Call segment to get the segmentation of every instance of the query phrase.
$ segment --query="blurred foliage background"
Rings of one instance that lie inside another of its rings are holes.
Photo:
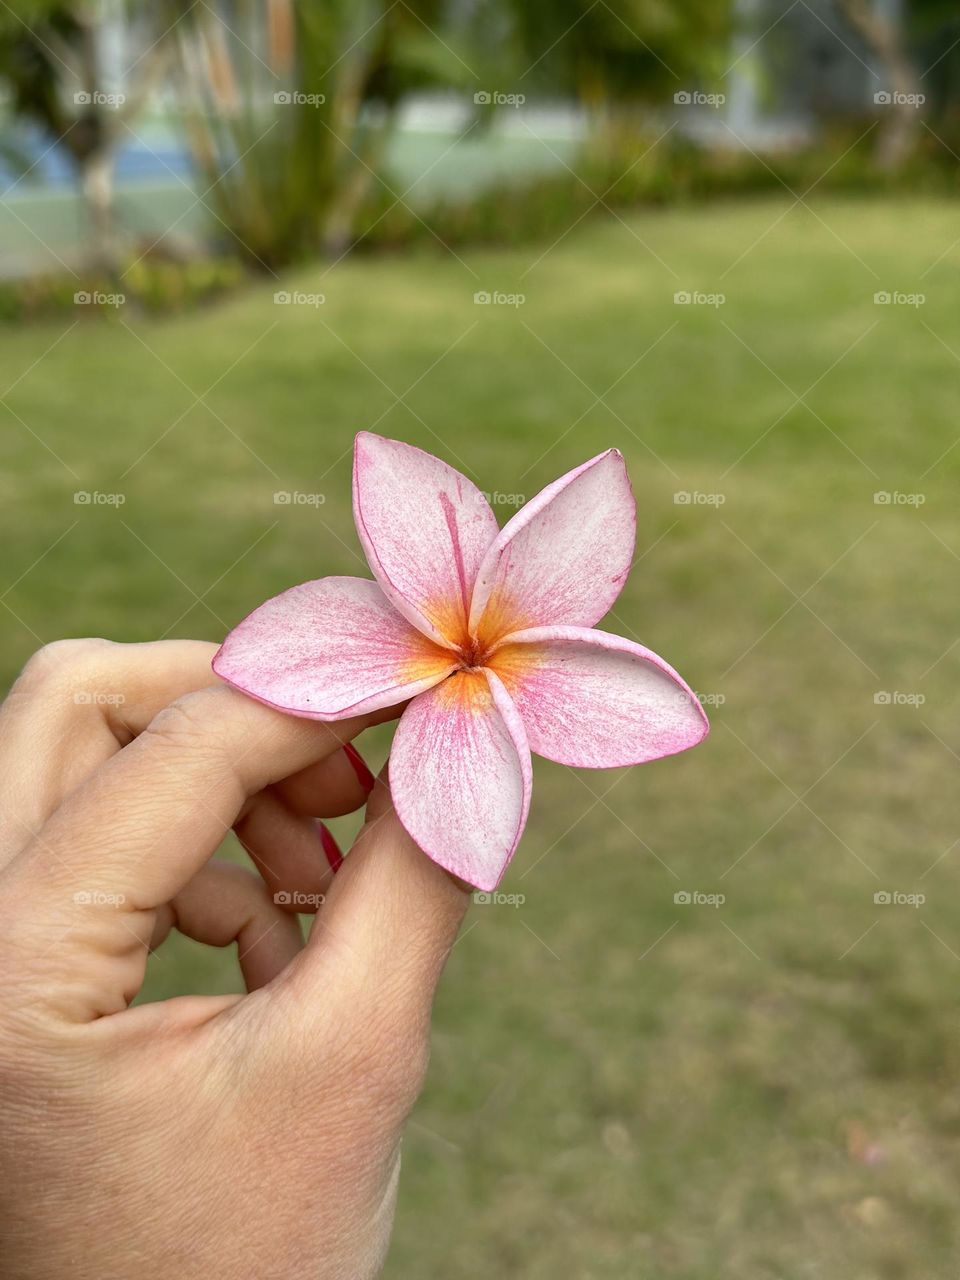
[[[323,573],[365,573],[350,510],[350,451],[358,428],[406,439],[446,458],[491,493],[502,519],[557,475],[611,444],[625,452],[639,503],[638,562],[606,626],[661,651],[701,693],[714,730],[698,751],[632,771],[576,772],[538,760],[531,824],[502,888],[523,902],[472,907],[439,994],[430,1082],[411,1124],[390,1276],[596,1280],[954,1280],[960,1244],[960,1053],[955,1006],[960,960],[956,716],[960,330],[957,201],[960,26],[953,6],[904,0],[493,3],[37,3],[0,6],[0,620],[4,684],[40,644],[67,635],[219,637],[268,594]],[[235,957],[173,938],[152,958],[145,997],[240,989]],[[390,749],[387,727],[360,744],[375,768]],[[331,824],[347,845],[359,817]]]

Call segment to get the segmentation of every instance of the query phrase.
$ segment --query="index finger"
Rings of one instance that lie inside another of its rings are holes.
[[[141,985],[155,908],[172,898],[209,859],[233,824],[248,796],[330,755],[365,728],[397,714],[390,709],[332,723],[295,718],[266,707],[223,685],[188,694],[159,713],[141,736],[108,761],[66,800],[8,869],[10,900],[22,906],[5,930],[2,948],[14,941],[21,966],[25,948],[45,953],[44,969],[55,969],[57,1004],[75,1016],[92,1017],[122,1009]]]

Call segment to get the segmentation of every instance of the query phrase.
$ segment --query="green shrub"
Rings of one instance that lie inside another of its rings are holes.
[[[760,156],[745,150],[705,147],[684,138],[659,143],[634,131],[608,134],[584,147],[573,171],[565,170],[527,182],[510,179],[462,200],[441,199],[425,209],[414,211],[384,193],[364,211],[359,223],[355,247],[363,251],[392,250],[441,241],[453,248],[473,244],[510,246],[559,236],[586,214],[648,206],[666,206],[726,197],[744,197],[782,191],[802,196],[813,187],[819,193],[955,192],[958,182],[957,166],[946,148],[931,136],[923,141],[911,163],[896,174],[883,173],[874,162],[872,139],[863,125],[856,134],[838,133],[826,137],[816,146]]]
[[[0,281],[0,322],[13,322],[69,311],[84,319],[109,319],[136,311],[159,313],[180,311],[218,296],[242,283],[246,275],[241,263],[229,258],[182,261],[145,257],[135,262],[118,277],[49,275]]]

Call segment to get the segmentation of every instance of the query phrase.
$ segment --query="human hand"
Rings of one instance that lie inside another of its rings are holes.
[[[368,791],[341,745],[395,711],[328,724],[284,716],[217,683],[208,665],[216,646],[186,640],[137,645],[68,640],[44,649],[32,659],[0,711],[0,1246],[5,1280],[191,1280],[359,1280],[377,1275],[385,1256],[395,1205],[401,1133],[425,1074],[432,995],[468,902],[467,893],[416,848],[394,816],[385,784],[376,784],[354,849],[334,878],[314,820],[359,809]],[[148,951],[174,928],[212,946],[237,942],[249,995],[189,996],[128,1008],[142,985]],[[210,857],[233,826],[261,874]],[[326,897],[304,947],[296,914],[303,896]]]

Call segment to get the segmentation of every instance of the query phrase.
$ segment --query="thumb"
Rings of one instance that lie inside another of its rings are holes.
[[[351,1021],[364,1012],[380,1024],[385,1016],[403,1021],[405,1031],[429,1021],[434,992],[470,901],[470,890],[427,857],[403,828],[393,809],[385,767],[367,804],[366,821],[316,917],[308,944],[297,965],[297,978],[315,989],[320,983],[327,999],[341,997],[346,1001]]]

